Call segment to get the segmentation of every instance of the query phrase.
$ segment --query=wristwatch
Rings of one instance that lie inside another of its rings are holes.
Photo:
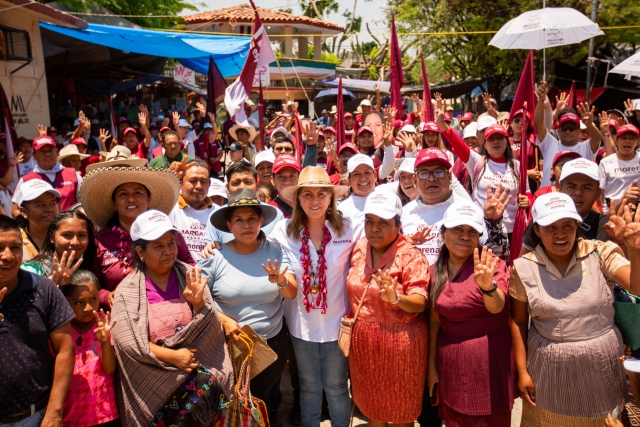
[[[481,292],[485,295],[490,296],[492,296],[494,292],[498,289],[497,283],[494,280],[493,283],[493,289],[492,289],[488,291],[480,287]]]

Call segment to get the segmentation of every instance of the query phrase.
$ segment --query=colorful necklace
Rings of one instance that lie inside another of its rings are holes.
[[[302,234],[302,245],[300,250],[302,254],[301,259],[301,263],[304,270],[303,279],[303,286],[304,304],[308,313],[313,309],[320,309],[322,314],[326,314],[327,305],[326,272],[326,268],[325,250],[327,245],[331,240],[331,235],[326,225],[323,225],[323,235],[321,247],[317,250],[318,258],[317,268],[316,272],[313,271],[312,262],[310,256],[309,243],[310,237],[308,228],[304,226]]]
[[[130,238],[129,233],[120,226],[114,225],[112,231],[119,234],[120,240],[117,244],[118,251],[117,253],[117,257],[120,261],[119,265],[123,270],[125,276],[131,272],[131,259],[132,255],[129,242]]]

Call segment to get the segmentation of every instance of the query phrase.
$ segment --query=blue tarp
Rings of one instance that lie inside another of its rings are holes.
[[[41,27],[59,34],[86,42],[133,53],[177,59],[181,64],[203,74],[207,74],[210,54],[212,56],[224,78],[238,75],[242,70],[250,44],[250,37],[240,37],[186,33],[128,28],[94,24],[89,24],[87,29],[74,29],[41,22]]]

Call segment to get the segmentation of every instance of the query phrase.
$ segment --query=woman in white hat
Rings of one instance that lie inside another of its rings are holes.
[[[122,425],[135,426],[163,425],[164,420],[183,425],[197,425],[210,426],[232,396],[234,379],[232,363],[225,344],[224,333],[207,283],[208,278],[199,270],[179,261],[176,238],[181,235],[162,211],[150,210],[141,214],[132,224],[130,230],[133,243],[135,270],[122,281],[115,294],[112,313],[114,346],[120,369],[120,380],[115,388]]]
[[[511,425],[511,412],[515,396],[515,366],[509,322],[509,303],[507,298],[509,279],[506,263],[493,255],[491,250],[480,246],[480,238],[483,232],[484,211],[470,201],[458,201],[449,206],[444,215],[440,232],[444,242],[436,262],[431,268],[430,297],[431,312],[430,316],[428,374],[429,393],[433,401],[439,399],[440,411],[447,426],[476,426],[507,427]]]
[[[348,361],[339,349],[337,343],[341,318],[350,310],[345,283],[348,271],[350,254],[354,245],[352,223],[337,210],[337,201],[349,187],[332,185],[326,171],[320,166],[309,166],[302,170],[298,180],[298,185],[285,188],[282,193],[289,200],[295,201],[291,219],[280,221],[269,236],[270,240],[280,243],[288,251],[295,275],[300,279],[299,291],[295,300],[285,300],[285,315],[293,343],[300,375],[302,420],[302,427],[317,427],[320,423],[323,388],[327,397],[333,427],[348,427],[351,409],[347,380]]]
[[[579,238],[579,225],[582,220],[572,199],[566,194],[557,192],[541,195],[534,203],[532,216],[536,241],[535,250],[515,260],[511,275],[510,290],[512,317],[512,331],[518,376],[518,386],[523,402],[523,425],[532,426],[564,427],[569,426],[602,427],[608,414],[616,408],[622,412],[628,397],[624,369],[619,359],[624,353],[621,335],[614,323],[614,303],[613,282],[634,294],[640,294],[640,214],[636,212],[634,220],[626,223],[624,237],[628,259],[615,243]]]
[[[180,189],[179,181],[175,173],[166,169],[153,169],[126,167],[106,167],[93,170],[86,175],[80,194],[81,203],[87,215],[101,230],[96,234],[100,244],[98,256],[102,266],[98,276],[103,286],[100,292],[101,305],[109,307],[113,292],[119,284],[132,270],[131,226],[138,216],[150,209],[156,209],[169,214],[177,202]],[[179,232],[175,239],[178,245],[178,259],[191,265],[195,263],[182,236]]]
[[[421,313],[427,308],[429,277],[429,266],[426,257],[401,234],[402,203],[392,192],[376,190],[366,200],[364,211],[365,232],[366,238],[359,241],[353,251],[347,283],[347,288],[352,316],[357,316],[353,331],[349,359],[350,375],[354,400],[360,411],[368,418],[370,427],[384,427],[388,424],[411,426],[421,412],[425,379],[428,343],[427,336],[427,326]],[[380,390],[392,393],[394,398],[389,400],[389,394]]]

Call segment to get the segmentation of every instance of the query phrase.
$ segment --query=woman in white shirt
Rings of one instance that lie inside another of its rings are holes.
[[[635,150],[638,146],[640,132],[635,126],[628,124],[623,126],[618,130],[615,144],[618,151],[613,155],[607,156],[600,161],[599,169],[600,183],[600,188],[604,190],[604,196],[606,201],[605,206],[609,206],[610,201],[618,202],[625,197],[631,203],[637,203],[637,190],[633,190],[626,194],[627,190],[633,187],[637,187],[637,183],[640,182],[640,154]],[[634,181],[636,181],[636,186],[632,186]]]
[[[289,253],[289,259],[300,284],[296,299],[285,301],[285,315],[292,339],[300,376],[300,395],[303,427],[316,427],[320,425],[323,388],[326,395],[331,416],[332,427],[345,427],[349,426],[351,406],[347,382],[348,360],[339,349],[337,344],[341,317],[349,312],[349,302],[346,290],[346,282],[351,254],[354,244],[351,222],[336,209],[336,202],[347,190],[347,186],[333,186],[326,171],[321,167],[308,166],[302,171],[298,180],[298,185],[284,189],[283,194],[287,199],[295,201],[291,219],[278,222],[268,239],[280,243]]]

